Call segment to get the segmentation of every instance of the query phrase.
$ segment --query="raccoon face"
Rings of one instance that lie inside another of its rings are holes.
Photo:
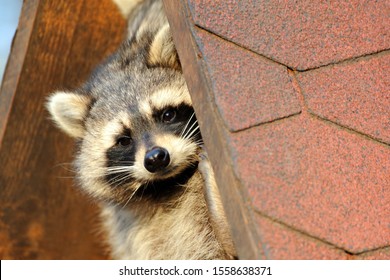
[[[76,167],[81,185],[91,194],[100,198],[123,202],[129,200],[132,195],[137,199],[137,194],[144,195],[148,193],[148,188],[157,192],[169,192],[173,190],[158,188],[176,188],[192,175],[197,166],[199,149],[202,142],[200,132],[187,90],[181,76],[177,75],[174,80],[169,80],[143,93],[123,90],[119,98],[114,93],[108,96],[94,92],[94,97],[78,93],[60,92],[51,97],[49,104],[53,117],[61,128],[79,140],[79,152],[76,158]],[[110,81],[108,88],[100,86],[105,91],[113,87]]]
[[[201,138],[195,115],[187,92],[180,92],[180,88],[174,88],[171,83],[170,88],[160,89],[128,108],[124,107],[119,114],[104,125],[101,133],[104,143],[107,171],[106,179],[109,183],[124,184],[136,181],[142,184],[149,184],[154,187],[158,183],[162,184],[166,180],[176,179],[197,165],[198,158],[197,153],[201,142]]]
[[[149,52],[145,52],[146,46],[142,46],[139,41],[128,41],[103,65],[96,70],[89,81],[80,89],[75,92],[57,92],[50,97],[47,106],[56,124],[69,135],[79,140],[79,150],[75,162],[78,178],[83,188],[94,197],[119,203],[126,203],[133,199],[147,198],[151,195],[157,197],[172,194],[179,190],[194,173],[197,167],[199,153],[202,140],[190,97],[182,73],[178,68],[179,62],[172,59],[166,60],[167,52],[159,50],[169,44],[157,36],[158,42],[149,43]],[[178,57],[176,52],[169,57]],[[160,53],[165,56],[158,59]],[[171,45],[170,50],[175,51]]]

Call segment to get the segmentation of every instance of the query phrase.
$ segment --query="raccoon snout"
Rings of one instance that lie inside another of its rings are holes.
[[[170,158],[169,154],[167,150],[161,147],[155,147],[150,150],[146,152],[145,158],[144,161],[144,165],[147,170],[152,173],[163,170],[164,168],[168,166],[170,162]]]

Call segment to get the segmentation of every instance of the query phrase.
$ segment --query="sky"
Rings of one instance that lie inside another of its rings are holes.
[[[23,0],[0,0],[0,81],[2,80],[4,69],[6,65],[10,50],[11,43],[17,27],[20,12]]]

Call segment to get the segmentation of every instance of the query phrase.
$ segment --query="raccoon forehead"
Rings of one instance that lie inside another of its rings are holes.
[[[169,107],[177,107],[183,104],[187,105],[192,106],[192,102],[189,94],[187,89],[181,88],[182,89],[164,88],[166,89],[161,89],[154,92],[150,95],[148,99],[140,102],[139,107],[140,110],[143,114],[152,115],[154,110],[163,109]]]

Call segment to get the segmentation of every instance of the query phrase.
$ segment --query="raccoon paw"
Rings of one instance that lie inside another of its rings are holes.
[[[200,149],[202,149],[200,153],[199,154],[200,161],[207,160],[208,162],[208,155],[206,151],[205,151],[203,147]]]
[[[206,151],[203,150],[199,155],[200,160],[198,167],[200,173],[203,178],[204,182],[204,187],[203,189],[208,210],[209,214],[210,222],[216,237],[219,242],[224,250],[228,259],[236,259],[237,254],[234,246],[230,232],[230,228],[223,208],[219,190],[216,183],[213,170]]]
[[[198,156],[199,156],[198,170],[199,170],[205,182],[206,188],[207,189],[211,188],[210,187],[214,188],[216,184],[215,182],[213,168],[212,170],[211,164],[209,160],[207,152],[203,149]]]

